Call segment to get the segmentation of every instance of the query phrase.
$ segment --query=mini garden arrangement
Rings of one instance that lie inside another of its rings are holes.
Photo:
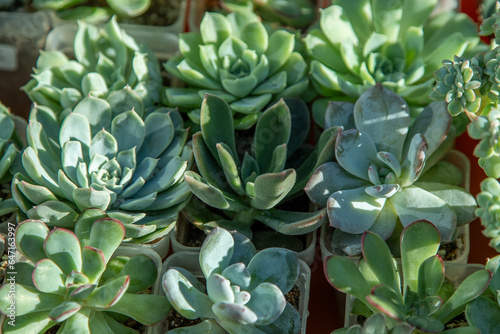
[[[256,333],[305,333],[314,308],[308,305],[312,272],[346,295],[346,304],[331,300],[331,314],[346,312],[345,323],[328,330],[337,333],[499,333],[500,255],[480,264],[468,264],[468,251],[476,246],[469,233],[469,224],[477,220],[493,248],[500,252],[500,46],[500,2],[484,1],[480,23],[437,0],[261,1],[171,1],[179,11],[177,23],[165,30],[121,23],[163,7],[167,4],[153,1],[103,1],[94,7],[81,1],[37,1],[32,4],[52,20],[45,51],[41,49],[29,80],[19,87],[32,103],[30,110],[14,110],[0,103],[0,250],[2,254],[0,300],[2,333]],[[487,176],[477,197],[470,190],[470,163],[481,167]],[[455,144],[460,135],[475,140],[474,161],[469,161]],[[164,37],[175,42],[161,46]],[[53,37],[65,30],[64,38]]]

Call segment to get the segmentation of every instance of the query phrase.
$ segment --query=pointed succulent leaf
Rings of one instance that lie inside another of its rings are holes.
[[[419,220],[424,219],[435,225],[441,235],[441,241],[444,242],[450,241],[456,228],[456,216],[453,210],[445,201],[421,188],[414,186],[410,186],[404,188],[390,199],[391,203],[394,207],[402,224],[406,227],[413,222]]]
[[[358,39],[351,23],[349,22],[348,17],[344,12],[343,8],[339,6],[334,5],[327,8],[321,11],[320,24],[323,32],[325,32],[328,39],[334,46],[338,46],[343,43],[358,44]],[[342,31],[342,34],[335,34],[334,31]]]
[[[270,172],[273,153],[276,147],[283,144],[287,144],[289,140],[291,131],[291,117],[289,109],[284,100],[281,100],[266,110],[259,119],[256,126],[254,139],[252,147],[261,172],[262,173]]]
[[[30,260],[35,263],[44,258],[45,258],[44,253],[43,247],[44,241],[48,234],[49,230],[43,222],[34,220],[25,220],[19,224],[16,230],[15,237],[16,248],[25,256]]]
[[[407,156],[406,160],[403,165],[402,176],[402,186],[407,186],[415,182],[423,172],[424,170],[427,154],[427,142],[425,138],[420,134],[416,134],[411,140],[409,147]]]
[[[61,125],[61,128],[59,134],[59,143],[62,148],[66,142],[71,141],[79,141],[82,145],[82,151],[87,152],[90,145],[92,136],[89,122],[86,117],[78,113],[72,112],[66,117]]]
[[[239,195],[244,195],[245,191],[243,188],[242,182],[239,175],[239,167],[233,157],[229,147],[223,143],[218,143],[216,147],[217,147],[218,155],[221,165],[223,171],[227,181],[230,187]]]
[[[220,163],[218,156],[216,145],[219,143],[225,143],[230,148],[233,158],[237,152],[235,143],[233,119],[229,106],[223,99],[213,95],[207,94],[204,98],[201,109],[201,116],[200,123],[204,140],[208,148],[216,160]]]
[[[278,204],[289,192],[292,188],[296,179],[296,172],[292,169],[288,169],[279,173],[269,173],[260,175],[255,179],[254,184],[255,197],[251,199],[250,203],[252,207],[261,210],[266,210],[271,208]]]
[[[381,296],[373,295],[373,294],[366,297],[367,300],[370,304],[381,312],[393,319],[400,321],[404,320],[405,316],[404,309],[402,309],[400,305],[389,299],[385,298]]]
[[[213,43],[218,47],[227,37],[231,35],[232,31],[231,25],[225,16],[219,13],[208,12],[204,16],[200,25],[200,31],[202,39],[205,44]]]
[[[108,308],[109,311],[123,314],[145,325],[154,325],[160,322],[169,314],[172,309],[172,307],[164,296],[145,294],[141,294],[125,293],[115,304]],[[155,305],[155,307],[151,309],[151,305]],[[124,330],[122,329],[120,333]]]
[[[369,166],[376,160],[377,148],[368,133],[363,132],[356,130],[347,130],[345,131],[339,132],[335,146],[335,153],[338,163],[348,172],[359,178],[369,181],[368,172]]]
[[[437,254],[440,243],[440,236],[438,231],[434,225],[426,221],[420,220],[422,221],[417,221],[407,226],[401,235],[401,259],[403,271],[404,282],[404,286],[415,292],[418,291],[419,277],[419,269],[424,261],[428,258]]]
[[[111,201],[111,197],[109,193],[105,191],[99,191],[92,188],[76,188],[73,192],[73,198],[79,210],[83,211],[90,208],[95,208],[103,210],[107,210],[109,206]]]
[[[266,55],[269,61],[269,75],[275,74],[284,64],[290,57],[294,49],[295,45],[295,41],[294,36],[290,33],[284,30],[276,30],[270,34],[269,39],[269,46],[266,51]]]
[[[32,219],[37,219],[42,221],[46,224],[50,226],[56,226],[72,228],[76,219],[78,215],[71,207],[63,202],[57,201],[48,201],[42,204],[31,208],[27,213],[28,217]]]
[[[378,198],[389,198],[399,191],[400,187],[398,184],[381,184],[377,185],[371,186],[365,188],[365,192],[371,196]]]
[[[162,279],[162,285],[168,300],[178,313],[188,319],[195,319],[201,317],[214,318],[214,314],[212,310],[212,302],[207,295],[200,291],[181,273],[173,268],[166,271]]]
[[[298,257],[296,253],[287,249],[281,248],[267,248],[257,253],[252,259],[248,265],[248,270],[252,278],[251,283],[248,289],[250,292],[263,282],[268,282],[274,284],[285,294],[289,292],[293,287],[297,280],[299,272],[299,266]]]
[[[327,203],[327,211],[330,222],[330,225],[343,231],[349,233],[357,234],[362,233],[370,229],[376,220],[378,215],[383,208],[386,201],[386,198],[376,198],[367,194],[364,187],[342,191],[337,191],[330,196]]]
[[[73,316],[75,314],[80,310],[82,306],[81,303],[74,301],[69,300],[65,300],[65,301],[50,311],[49,315],[48,315],[51,320],[58,322],[62,322]]]
[[[357,101],[354,107],[354,118],[357,129],[366,133],[371,137],[376,146],[378,151],[385,151],[390,152],[399,160],[401,160],[404,141],[407,135],[410,122],[409,108],[405,100],[396,94],[381,85],[376,85],[363,94]]]
[[[253,218],[265,224],[274,230],[286,235],[303,235],[316,230],[319,227],[326,221],[327,217],[326,210],[319,210],[315,212],[296,212],[279,210],[275,208],[264,211],[255,212]]]
[[[140,148],[143,142],[146,130],[144,122],[135,111],[131,110],[132,111],[125,112],[118,115],[112,120],[111,125],[111,133],[114,137],[118,143],[118,150],[123,151],[135,147]]]
[[[92,96],[88,96],[75,106],[72,113],[78,114],[85,117],[90,125],[91,133],[94,134],[103,129],[110,130],[109,125],[111,121],[111,108],[110,104],[106,101]]]
[[[202,132],[194,133],[192,140],[193,144],[193,152],[197,167],[202,177],[211,185],[221,190],[227,190],[229,186],[219,163],[211,153],[211,152],[203,139]],[[244,173],[245,169],[245,158],[243,162],[242,175],[243,179],[246,178]]]

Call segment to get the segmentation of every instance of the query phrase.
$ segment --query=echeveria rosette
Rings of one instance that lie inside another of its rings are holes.
[[[124,32],[113,17],[104,27],[100,28],[81,21],[74,40],[74,52],[75,60],[70,60],[62,51],[42,51],[37,61],[32,80],[26,84],[23,88],[32,101],[42,106],[46,106],[57,112],[61,112],[66,108],[72,108],[82,99],[90,94],[97,97],[105,98],[113,91],[120,90],[127,86],[141,97],[146,107],[150,107],[159,102],[162,83],[159,64],[153,53],[144,46],[140,45],[131,37]]]
[[[299,235],[308,233],[318,228],[327,214],[322,210],[314,212],[294,212],[276,208],[303,189],[313,170],[323,162],[332,158],[334,141],[336,133],[325,132],[314,151],[296,168],[289,167],[287,159],[299,146],[307,133],[307,127],[300,121],[292,125],[292,111],[282,99],[264,111],[257,122],[250,150],[241,150],[246,144],[236,142],[231,111],[227,103],[221,98],[207,93],[201,108],[201,131],[193,135],[193,152],[197,167],[197,172],[191,171],[186,172],[185,179],[193,194],[212,208],[223,210],[225,217],[221,215],[207,216],[203,211],[198,218],[199,225],[216,225],[237,230],[250,236],[251,232],[250,228],[256,220],[262,222],[278,232],[288,235]],[[308,120],[308,108],[302,109],[293,108],[297,117],[302,120],[301,113],[305,113],[305,119]],[[188,213],[194,213],[187,207]]]
[[[345,102],[331,104],[325,115],[330,118],[324,121],[326,125],[335,124],[342,127],[336,140],[335,153],[336,159],[323,164],[315,171],[305,189],[312,202],[321,207],[326,207],[331,226],[335,228],[332,239],[335,249],[340,248],[349,255],[359,255],[362,235],[365,231],[373,231],[385,239],[390,238],[399,221],[404,227],[419,219],[425,219],[436,225],[444,242],[451,241],[457,226],[471,222],[475,217],[474,213],[476,203],[472,195],[458,187],[441,183],[440,180],[422,182],[418,182],[419,177],[432,167],[446,152],[449,147],[449,140],[445,142],[450,125],[451,119],[444,102],[435,102],[426,107],[410,127],[409,106],[404,99],[378,83],[376,86],[367,90],[354,104]]]
[[[84,214],[76,221],[74,233],[66,229],[60,228],[49,229],[43,222],[35,220],[27,220],[20,223],[16,230],[15,238],[16,248],[28,261],[15,263],[16,275],[12,277],[14,285],[4,284],[0,289],[0,311],[7,315],[11,315],[9,307],[13,301],[10,288],[15,287],[15,326],[9,325],[9,321],[4,321],[2,329],[2,333],[41,333],[58,324],[62,325],[58,332],[71,333],[138,333],[115,319],[117,313],[130,317],[145,325],[152,325],[162,320],[172,308],[166,298],[157,295],[140,293],[154,285],[159,271],[154,260],[148,256],[139,254],[129,257],[111,258],[122,241],[125,233],[124,227],[119,221],[107,218],[97,219],[88,219]]]
[[[222,97],[229,104],[234,115],[234,125],[236,129],[247,129],[254,125],[264,108],[281,97],[298,96],[308,87],[307,65],[300,53],[294,51],[295,36],[284,30],[275,30],[269,34],[257,15],[250,12],[234,12],[225,16],[219,13],[207,12],[202,20],[199,33],[193,32],[181,34],[179,44],[180,53],[167,61],[164,65],[167,71],[187,84],[189,88],[167,88],[165,92],[167,103],[189,113],[187,114],[194,123],[199,123],[199,112],[204,94],[208,93]]]
[[[299,333],[301,326],[300,314],[285,299],[284,295],[288,293],[296,283],[299,275],[299,261],[296,253],[283,248],[267,248],[257,253],[249,239],[238,233],[232,233],[216,226],[206,238],[200,250],[199,261],[205,281],[205,287],[194,274],[182,268],[172,268],[167,270],[162,279],[162,286],[169,301],[175,310],[188,319],[203,319],[202,323],[185,329],[192,333],[205,332],[208,326],[213,333]],[[176,333],[175,329],[168,333]]]
[[[467,50],[474,48],[479,42],[476,25],[466,14],[453,12],[445,13],[429,18],[438,0],[428,0],[421,2],[406,0],[395,2],[388,2],[372,0],[341,0],[321,11],[319,28],[311,30],[304,39],[311,58],[310,67],[311,82],[319,94],[330,100],[343,96],[344,99],[354,100],[370,87],[379,83],[401,95],[412,106],[424,106],[429,103],[427,97],[434,85],[433,72],[440,68],[442,59],[451,59],[456,55],[460,56]]]
[[[47,107],[35,106],[30,113],[30,122],[27,129],[29,145],[22,154],[23,172],[16,173],[13,180],[13,196],[20,208],[29,218],[42,220],[49,226],[73,228],[74,220],[78,213],[88,208],[96,208],[104,210],[112,217],[123,222],[126,230],[126,241],[139,243],[149,242],[168,233],[175,224],[177,214],[189,200],[191,193],[183,178],[185,170],[189,168],[191,157],[191,148],[185,145],[188,135],[178,111],[160,107],[144,117],[145,110],[132,101],[142,101],[131,91],[126,89],[110,94],[106,100],[91,96],[85,98],[59,123],[57,113]],[[122,98],[115,100],[115,94]]]
[[[456,329],[446,330],[446,324],[462,312],[467,304],[477,298],[487,289],[493,274],[487,269],[480,269],[468,275],[460,275],[461,282],[453,282],[458,278],[451,275],[446,278],[446,267],[438,252],[440,244],[440,232],[430,223],[422,219],[409,225],[402,231],[400,239],[400,265],[395,259],[385,241],[373,232],[365,232],[362,239],[363,257],[356,266],[352,260],[342,256],[335,255],[327,258],[324,263],[324,271],[331,284],[340,291],[354,296],[361,307],[356,308],[361,315],[369,317],[373,314],[383,314],[392,333],[455,333]],[[461,327],[459,333],[478,333],[476,328]],[[407,325],[398,329],[401,331],[395,331],[395,326]],[[372,333],[383,333],[383,331],[376,331]]]
[[[21,149],[25,146],[25,139],[22,134],[26,125],[26,121],[20,117],[13,115],[7,107],[0,102],[0,183],[2,194],[0,198],[0,216],[11,213],[17,209],[17,206],[15,202],[10,196],[10,183],[12,176],[10,171],[13,164]]]
[[[484,227],[483,234],[490,239],[490,246],[494,248],[498,251],[500,251],[500,184],[495,178],[487,178],[481,182],[481,191],[477,196],[478,207],[476,211],[477,216],[481,219],[481,223]]]
[[[495,104],[491,104],[485,107],[481,115],[472,120],[467,129],[470,137],[477,140],[480,140],[479,144],[475,147],[474,154],[478,158],[478,163],[489,177],[496,178],[500,178],[500,111]]]

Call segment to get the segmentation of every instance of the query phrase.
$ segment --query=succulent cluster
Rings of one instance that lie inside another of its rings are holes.
[[[188,201],[191,193],[183,178],[184,171],[188,169],[191,158],[191,148],[185,145],[187,138],[187,130],[183,129],[183,122],[178,111],[165,108],[159,108],[147,114],[141,99],[129,88],[110,93],[106,100],[88,95],[71,110],[59,124],[57,112],[44,106],[35,106],[30,113],[30,122],[27,128],[29,146],[23,151],[22,158],[23,171],[16,174],[13,179],[13,196],[22,212],[32,219],[38,219],[51,226],[73,228],[75,219],[79,213],[88,208],[97,208],[105,211],[112,217],[124,223],[127,241],[138,242],[149,242],[167,234],[174,226],[177,214]]]
[[[289,212],[277,209],[276,206],[303,188],[314,168],[331,157],[331,149],[336,136],[328,132],[324,135],[324,139],[301,165],[296,169],[287,166],[287,160],[305,139],[303,125],[299,123],[293,126],[291,113],[295,113],[299,120],[305,119],[299,115],[304,112],[307,121],[307,108],[302,109],[295,106],[292,111],[282,99],[263,112],[256,125],[252,143],[237,142],[235,138],[232,114],[229,106],[222,98],[207,94],[201,108],[201,131],[193,135],[193,151],[199,174],[193,171],[186,171],[185,179],[194,195],[213,208],[224,210],[226,217],[211,216],[199,223],[215,223],[220,226],[236,229],[247,235],[251,235],[250,227],[256,219],[281,233],[290,235],[305,234],[318,228],[323,221],[324,212]],[[251,149],[242,149],[248,144]]]
[[[410,105],[423,106],[427,104],[427,96],[432,90],[434,83],[433,74],[441,65],[442,59],[450,59],[455,55],[460,56],[467,50],[474,48],[479,42],[475,24],[466,14],[448,12],[429,18],[438,0],[427,1],[423,4],[412,0],[380,2],[372,0],[355,1],[341,0],[321,11],[318,28],[311,30],[305,39],[307,49],[311,57],[310,68],[311,81],[317,92],[330,100],[346,95],[351,99],[357,98],[371,86],[380,83],[405,98]]]
[[[73,333],[138,333],[116,320],[116,313],[122,314],[148,325],[156,324],[167,315],[171,308],[167,300],[162,296],[139,293],[154,285],[158,271],[154,260],[145,255],[138,254],[131,257],[111,257],[122,241],[125,233],[123,225],[118,221],[107,218],[97,220],[87,217],[85,213],[76,220],[74,233],[61,227],[50,230],[42,221],[28,220],[20,223],[17,228],[15,238],[17,250],[31,262],[16,263],[17,275],[13,276],[12,284],[4,284],[0,289],[0,310],[8,316],[13,316],[15,320],[15,327],[4,321],[2,333],[42,333],[57,324],[61,325],[60,332]],[[15,314],[10,313],[12,298],[11,288],[15,293]],[[11,282],[12,277],[8,276],[6,282]]]
[[[405,226],[419,219],[426,219],[436,225],[441,234],[443,241],[450,241],[457,226],[471,222],[474,218],[475,201],[472,195],[459,187],[444,184],[438,179],[419,183],[419,178],[441,158],[450,147],[450,138],[446,141],[451,120],[444,103],[432,103],[424,109],[411,126],[408,105],[404,99],[380,84],[365,92],[355,103],[331,103],[327,111],[324,123],[326,128],[333,125],[340,127],[335,146],[335,159],[323,164],[314,172],[305,189],[312,202],[320,207],[326,207],[331,226],[336,228],[332,240],[335,249],[341,249],[349,255],[356,255],[361,252],[360,243],[364,231],[373,231],[385,239],[389,238],[399,223]]]
[[[477,202],[479,206],[476,212],[477,216],[481,218],[481,223],[484,227],[483,234],[489,238],[491,238],[490,242],[490,246],[494,248],[498,251],[500,251],[500,184],[495,178],[487,178],[481,182],[481,191],[477,196]]]
[[[165,64],[167,71],[187,84],[188,88],[166,88],[165,92],[167,103],[188,112],[189,118],[197,125],[200,121],[200,108],[204,94],[209,93],[221,97],[229,104],[234,117],[234,125],[236,129],[248,129],[255,124],[264,108],[281,97],[290,96],[298,96],[308,87],[307,65],[300,53],[294,51],[296,36],[284,30],[278,30],[268,33],[258,16],[250,12],[232,12],[226,16],[222,14],[207,12],[202,20],[199,33],[193,32],[181,34],[179,44],[180,54],[168,60]]]
[[[89,94],[96,97],[105,98],[112,92],[128,87],[132,90],[142,99],[145,106],[149,107],[159,102],[162,83],[159,64],[153,53],[144,46],[140,45],[119,27],[114,17],[102,29],[81,21],[74,40],[74,54],[75,60],[71,60],[61,51],[41,51],[32,79],[23,88],[33,102],[50,108],[58,113],[67,108],[72,108],[81,100]]]
[[[19,152],[25,145],[25,139],[23,133],[26,122],[20,117],[11,114],[10,110],[0,102],[0,188],[0,217],[16,210],[17,206],[10,195],[10,183],[12,176],[10,170]]]
[[[363,233],[363,257],[357,266],[349,259],[339,256],[332,256],[325,261],[325,273],[334,287],[355,297],[368,309],[364,316],[381,313],[387,318],[389,330],[398,323],[405,323],[412,328],[403,332],[409,333],[414,329],[437,333],[443,332],[446,323],[463,311],[463,307],[483,293],[490,282],[493,273],[485,269],[479,270],[466,277],[458,287],[450,286],[445,276],[445,266],[442,259],[437,253],[440,243],[440,234],[433,224],[426,221],[418,221],[406,226],[401,235],[401,268],[400,270],[386,243],[377,234],[370,232]]]
[[[240,233],[231,233],[224,229],[215,227],[203,242],[199,256],[199,262],[205,281],[206,289],[194,274],[182,268],[171,268],[167,270],[162,279],[163,288],[168,299],[174,308],[186,319],[203,319],[202,323],[194,326],[190,332],[201,332],[210,328],[213,333],[285,333],[299,333],[301,325],[300,314],[286,300],[284,296],[295,286],[299,273],[299,265],[297,253],[281,248],[268,248],[257,253],[252,243]]]

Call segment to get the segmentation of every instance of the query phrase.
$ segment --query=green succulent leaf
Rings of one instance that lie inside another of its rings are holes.
[[[275,284],[284,294],[288,293],[296,283],[299,272],[299,265],[298,258],[296,253],[287,249],[281,248],[267,248],[257,253],[252,259],[247,267],[252,279],[248,290],[251,291],[262,283],[267,282]]]
[[[39,221],[33,220],[27,220],[20,223],[19,224],[16,230],[15,241],[17,249],[25,256],[30,260],[35,263],[44,258],[44,249],[43,247],[44,241],[48,234],[49,230],[46,225]]]
[[[71,271],[81,272],[82,264],[82,258],[79,240],[74,233],[68,230],[60,228],[55,228],[49,232],[49,233],[45,239],[43,247],[46,255],[51,260],[58,266],[65,275],[69,275]]]

